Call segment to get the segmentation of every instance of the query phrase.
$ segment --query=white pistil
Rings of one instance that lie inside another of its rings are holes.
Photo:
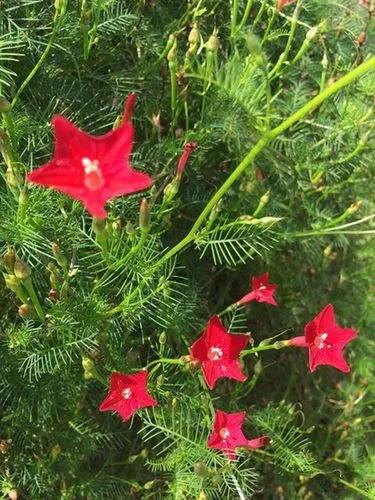
[[[121,393],[123,398],[125,399],[129,399],[132,395],[132,390],[128,387],[126,388],[124,388]]]
[[[221,348],[217,347],[211,347],[208,351],[207,356],[211,361],[215,361],[221,359],[223,356],[223,352]]]

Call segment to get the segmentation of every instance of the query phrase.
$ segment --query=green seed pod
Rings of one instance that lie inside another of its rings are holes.
[[[17,258],[14,265],[14,274],[19,280],[24,281],[28,279],[31,275],[31,270],[27,264],[23,261],[22,260]]]
[[[130,236],[134,236],[135,232],[134,226],[133,225],[131,221],[128,221],[126,224],[126,229],[125,227],[126,233]]]
[[[168,62],[176,62],[177,58],[177,45],[176,40],[173,45],[169,51],[167,55],[167,58]]]
[[[174,198],[178,191],[179,186],[179,182],[175,179],[174,179],[165,187],[164,192],[164,201],[168,203]]]

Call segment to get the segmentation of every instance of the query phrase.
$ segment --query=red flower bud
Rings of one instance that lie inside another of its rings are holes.
[[[128,95],[124,105],[124,110],[123,114],[122,123],[126,123],[130,121],[131,121],[133,113],[137,98],[136,93],[133,92]]]
[[[177,177],[181,177],[182,174],[188,161],[190,154],[190,153],[198,147],[198,144],[194,142],[189,142],[184,146],[184,150],[179,160],[177,168]]]

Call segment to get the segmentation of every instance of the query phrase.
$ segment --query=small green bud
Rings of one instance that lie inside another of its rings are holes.
[[[51,455],[52,461],[55,461],[60,454],[61,452],[61,448],[59,444],[55,444],[57,445],[54,445],[51,451]]]
[[[260,202],[264,205],[265,205],[269,202],[271,191],[269,190],[260,198]]]
[[[63,269],[67,269],[67,265],[68,265],[67,259],[63,253],[62,252],[59,245],[56,243],[52,243],[51,247],[52,249],[53,254],[55,258],[58,263]]]
[[[357,212],[360,208],[362,204],[363,203],[359,200],[350,205],[350,206],[347,210],[348,213],[352,215],[353,214]]]
[[[14,267],[16,255],[14,249],[10,247],[8,247],[7,252],[3,255],[2,259],[2,263],[4,267],[8,273],[13,273],[14,271]]]
[[[200,39],[200,34],[197,23],[194,23],[193,27],[190,32],[188,38],[188,40],[190,44],[195,45],[199,43]]]
[[[15,275],[11,274],[4,274],[4,278],[6,287],[13,291],[17,291],[20,285],[20,281]]]
[[[326,52],[324,52],[323,59],[322,57],[321,64],[323,69],[326,70],[327,70],[329,62],[328,59]]]
[[[307,32],[306,36],[306,40],[309,42],[315,40],[319,33],[319,28],[318,26],[314,26]]]
[[[164,201],[166,202],[170,202],[174,198],[178,191],[179,186],[179,182],[178,182],[175,177],[169,184],[168,183],[164,189]]]
[[[177,58],[177,45],[176,40],[173,45],[167,55],[167,58],[168,62],[176,62]]]
[[[6,97],[0,96],[0,113],[5,113],[11,110],[11,106],[10,102],[5,98]]]
[[[82,365],[84,372],[84,379],[87,380],[96,378],[96,368],[94,363],[92,359],[87,356],[82,356]]]
[[[165,345],[167,341],[167,336],[165,331],[164,331],[160,334],[159,338],[159,342],[161,345]]]
[[[258,359],[254,366],[254,374],[257,376],[259,376],[261,373],[263,369],[261,359]]]
[[[208,51],[210,51],[214,52],[214,51],[218,50],[219,46],[219,37],[217,36],[217,32],[215,29],[213,33],[210,37],[206,44],[206,47]]]
[[[207,477],[210,475],[209,472],[208,468],[206,466],[203,462],[198,462],[194,464],[194,472],[197,476],[202,477]]]
[[[134,236],[135,232],[134,226],[131,221],[128,221],[126,224],[126,229],[125,227],[126,233],[130,236]]]
[[[323,250],[323,254],[325,258],[331,257],[329,256],[332,254],[332,250],[333,248],[331,243],[330,245],[329,245]]]
[[[5,178],[7,183],[9,187],[18,187],[19,185],[19,180],[17,176],[14,172],[12,168],[8,167],[5,173]]]
[[[150,210],[148,200],[144,197],[141,202],[140,208],[139,219],[139,224],[140,228],[143,233],[148,233],[150,228]]]
[[[33,312],[33,307],[28,304],[23,304],[19,307],[18,312],[19,316],[23,318],[28,318],[32,316]]]
[[[31,270],[27,264],[23,261],[22,260],[17,258],[14,265],[14,274],[19,280],[24,281],[28,279],[31,275]]]
[[[161,387],[164,383],[164,377],[162,374],[158,376],[156,382],[157,387]]]

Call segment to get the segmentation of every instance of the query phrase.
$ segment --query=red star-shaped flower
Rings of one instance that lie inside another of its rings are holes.
[[[99,408],[100,411],[116,411],[122,418],[126,422],[138,409],[157,405],[157,403],[147,391],[147,383],[148,373],[145,369],[134,374],[128,375],[115,372],[111,374],[110,387],[108,395],[101,404]]]
[[[269,283],[269,273],[267,272],[259,276],[254,276],[252,279],[252,291],[247,294],[243,297],[236,303],[239,305],[243,305],[249,302],[254,300],[261,303],[264,302],[276,306],[278,305],[276,301],[273,296],[277,287],[277,285]]]
[[[51,123],[54,129],[55,139],[55,149],[53,157],[48,163],[28,174],[28,180],[33,183],[52,188],[82,202],[88,211],[94,216],[100,218],[105,218],[106,214],[104,206],[109,199],[143,190],[151,186],[151,178],[146,174],[133,170],[127,162],[132,148],[133,128],[130,122],[125,123],[116,129],[101,136],[92,136],[81,130],[68,120],[59,115],[54,117]]]
[[[343,356],[343,350],[347,343],[357,337],[357,333],[354,329],[348,328],[343,328],[336,324],[333,305],[329,304],[310,322],[305,326],[304,333],[304,337],[296,337],[290,340],[290,345],[298,347],[307,347],[309,350],[309,365],[311,373],[320,365],[330,365],[341,371],[346,373],[350,371],[350,368]]]
[[[234,379],[240,381],[246,380],[246,377],[241,370],[238,357],[241,350],[245,347],[249,340],[249,336],[245,335],[232,334],[226,331],[221,322],[218,316],[213,316],[210,320],[202,335],[193,344],[190,349],[190,353],[193,359],[201,363],[204,377],[209,388],[213,389],[218,379],[225,377]]]
[[[208,441],[208,447],[214,449],[218,449],[224,452],[230,460],[236,459],[236,448],[240,447],[244,447],[252,449],[263,447],[269,443],[270,439],[266,435],[249,441],[244,435],[242,431],[242,426],[245,418],[246,412],[226,413],[220,410],[215,410],[215,418],[211,434]]]

